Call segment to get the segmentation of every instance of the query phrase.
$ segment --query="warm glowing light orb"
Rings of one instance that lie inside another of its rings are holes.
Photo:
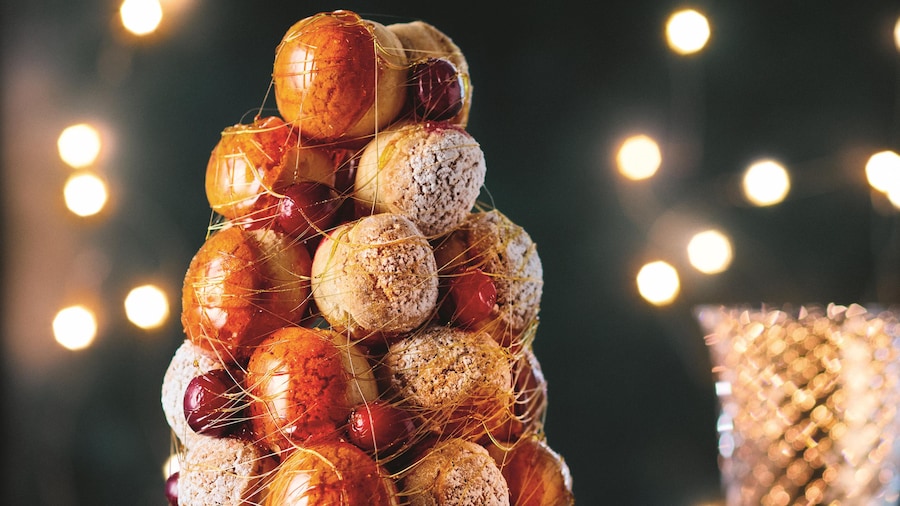
[[[80,305],[75,305],[60,310],[53,320],[52,325],[55,340],[64,347],[71,350],[78,350],[86,348],[91,345],[97,334],[97,325],[96,318],[93,312],[84,306]]]
[[[135,325],[144,329],[156,328],[164,324],[169,315],[169,304],[168,299],[164,291],[155,285],[142,285],[131,290],[126,297],[124,303],[127,318]]]
[[[895,24],[894,29],[894,39],[895,45],[898,51],[900,51],[900,18],[898,18]]]
[[[872,155],[867,162],[865,169],[867,180],[871,187],[880,192],[887,192],[889,188],[897,187],[900,183],[900,155],[892,151],[882,151]]]
[[[103,209],[108,199],[108,193],[106,184],[102,179],[95,175],[90,173],[79,173],[71,175],[65,185],[63,190],[65,202],[68,209],[75,214],[83,217],[95,215]]]
[[[709,274],[716,274],[724,271],[730,266],[733,256],[733,252],[731,242],[727,236],[718,230],[711,229],[695,234],[688,243],[687,250],[689,260],[692,266],[702,273]]]
[[[900,185],[895,185],[895,186],[887,190],[886,195],[889,201],[895,209],[900,210]]]
[[[685,9],[673,13],[669,18],[666,25],[666,37],[670,48],[677,53],[685,55],[698,52],[706,46],[711,34],[709,22],[703,14],[693,9]]]
[[[782,202],[790,191],[791,184],[788,172],[781,164],[771,160],[764,160],[751,165],[744,174],[742,186],[744,194],[748,201],[757,206],[769,206]]]
[[[140,36],[149,34],[155,31],[158,27],[162,20],[163,14],[162,6],[158,0],[124,0],[121,5],[119,11],[121,20],[124,27],[129,31],[136,35]]]
[[[645,135],[637,135],[627,138],[618,150],[617,159],[617,164],[619,172],[628,179],[635,180],[647,179],[655,174],[661,165],[662,159],[659,147],[655,140]]]
[[[61,133],[57,141],[57,146],[60,158],[67,164],[74,168],[80,168],[88,166],[95,162],[99,155],[101,148],[101,138],[97,129],[87,123],[81,123],[66,127]]]
[[[661,306],[666,305],[674,301],[680,290],[680,282],[678,274],[675,268],[669,264],[663,261],[655,261],[646,264],[639,270],[636,279],[639,292],[642,297],[653,305]]]

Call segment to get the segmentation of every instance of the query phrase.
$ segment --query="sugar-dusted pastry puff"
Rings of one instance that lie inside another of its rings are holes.
[[[202,348],[186,339],[176,350],[164,375],[161,393],[161,403],[166,419],[175,435],[184,446],[192,446],[192,440],[205,437],[197,434],[190,428],[185,417],[184,408],[185,389],[193,378],[224,367],[221,361],[209,351]]]
[[[188,448],[182,461],[178,479],[178,503],[185,506],[204,505],[237,506],[260,504],[266,494],[266,485],[277,463],[268,451],[261,448],[252,442],[236,438],[202,438]]]
[[[395,506],[399,504],[398,493],[395,483],[373,459],[357,447],[344,441],[323,441],[298,448],[279,467],[270,484],[266,505],[271,506],[354,505]]]
[[[275,329],[300,321],[306,309],[310,293],[309,277],[311,260],[305,246],[272,229],[247,230],[232,226],[215,231],[204,243],[191,261],[184,281],[182,299],[182,322],[188,338],[197,345],[213,352],[224,362],[233,362],[250,355],[254,346]]]
[[[548,387],[539,362],[530,346],[524,347],[516,353],[512,367],[515,398],[515,403],[512,416],[500,427],[492,432],[494,439],[505,444],[515,443],[522,436],[543,435],[544,418],[548,407]]]
[[[315,253],[312,266],[312,292],[317,306],[323,317],[338,331],[347,332],[355,338],[369,340],[390,339],[418,328],[430,318],[435,309],[438,293],[437,269],[430,244],[413,223],[405,217],[390,213],[383,213],[365,217],[340,226],[324,238]]]
[[[500,346],[487,332],[466,330],[448,326],[435,325],[426,328],[391,344],[383,362],[389,374],[391,387],[396,394],[396,405],[420,416],[422,429],[431,431],[440,438],[460,437],[478,440],[487,433],[500,428],[514,416],[514,397],[511,358],[507,350]]]
[[[536,245],[526,231],[496,209],[485,212],[476,212],[469,215],[460,227],[435,244],[435,256],[443,277],[447,278],[458,275],[468,269],[479,269],[491,278],[496,289],[496,304],[490,314],[468,326],[489,330],[499,342],[506,345],[513,344],[529,326],[534,324],[539,311],[543,285],[543,269]]]
[[[473,88],[470,77],[468,63],[461,49],[454,43],[452,39],[432,25],[423,21],[417,20],[406,23],[398,23],[387,25],[387,29],[395,34],[405,49],[407,59],[412,66],[431,58],[441,58],[449,60],[456,68],[463,83],[463,104],[461,109],[449,122],[465,127],[468,121],[470,107]]]
[[[402,479],[402,493],[410,506],[508,506],[510,502],[508,486],[500,470],[486,449],[472,442],[461,439],[449,439],[436,445],[410,467]]]
[[[396,36],[379,23],[367,20],[350,11],[341,10],[317,14],[299,21],[289,29],[276,49],[273,72],[273,79],[276,102],[282,117],[296,128],[301,137],[322,142],[353,141],[366,138],[395,119],[405,104],[408,67],[404,49]]]
[[[463,129],[446,122],[401,122],[376,135],[363,151],[358,164],[355,183],[357,208],[361,214],[388,212],[402,215],[413,221],[422,233],[430,238],[444,235],[459,226],[472,210],[485,179],[486,167],[484,155],[478,143]]]
[[[245,384],[250,400],[248,411],[252,432],[281,454],[287,454],[309,441],[319,439],[335,439],[339,437],[353,407],[361,403],[374,401],[378,395],[377,385],[367,358],[341,334],[325,329],[297,327],[285,327],[275,332],[256,348],[248,363]]]
[[[568,466],[562,457],[548,446],[545,440],[534,436],[520,439],[512,448],[493,445],[486,447],[489,453],[497,463],[509,487],[511,503],[516,506],[570,506],[574,504],[574,498],[572,486],[572,479]]]

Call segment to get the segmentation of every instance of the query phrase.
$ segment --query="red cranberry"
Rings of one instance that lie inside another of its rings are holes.
[[[382,453],[391,451],[408,441],[414,430],[414,425],[409,414],[402,410],[380,401],[376,401],[357,406],[349,415],[348,437],[351,442],[366,451]]]
[[[480,269],[476,268],[462,271],[452,275],[449,280],[448,295],[445,303],[450,306],[444,311],[450,314],[450,321],[460,326],[468,327],[490,316],[496,302],[497,292],[492,279]]]
[[[165,485],[165,495],[169,505],[172,506],[178,506],[178,486],[179,472],[175,472],[167,478]]]
[[[340,206],[341,199],[337,197],[336,192],[325,184],[314,182],[303,182],[290,185],[282,190],[284,197],[280,200],[276,214],[276,220],[280,228],[286,233],[301,240],[316,235],[319,231],[329,227],[333,224],[337,210]]]
[[[463,106],[465,92],[462,77],[453,63],[446,59],[430,58],[414,65],[411,72],[411,77],[413,98],[416,114],[425,119],[438,120],[446,120],[454,117],[460,112]]]
[[[186,387],[184,399],[184,413],[188,424],[194,432],[214,437],[225,437],[236,428],[243,404],[243,391],[231,372],[224,369],[217,369],[193,378]]]

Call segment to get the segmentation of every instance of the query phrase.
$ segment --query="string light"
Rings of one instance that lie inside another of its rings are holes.
[[[691,9],[679,10],[671,15],[666,24],[666,37],[670,48],[678,54],[686,55],[698,52],[705,47],[710,37],[710,27],[707,18],[698,11]]]
[[[618,151],[617,156],[617,164],[619,172],[628,179],[635,180],[642,180],[652,177],[660,167],[662,159],[659,147],[655,140],[645,135],[635,135],[625,140]]]
[[[791,185],[788,171],[780,164],[772,160],[762,160],[751,165],[744,174],[742,185],[745,196],[750,203],[759,206],[770,206],[783,202],[790,190]]]
[[[680,291],[680,282],[677,270],[672,266],[666,262],[660,260],[648,263],[641,267],[636,278],[639,293],[646,300],[652,304],[658,306],[668,305],[676,299]]]
[[[895,24],[894,29],[894,34],[893,32],[894,38],[895,46],[899,52],[900,50],[900,18],[898,18]]]
[[[144,329],[151,329],[160,327],[167,319],[169,315],[169,304],[168,299],[164,291],[155,285],[142,285],[131,290],[126,297],[124,303],[127,318],[135,325]]]
[[[75,305],[64,308],[57,313],[52,323],[55,340],[64,347],[71,350],[79,350],[89,347],[93,342],[97,333],[97,322],[94,313],[84,305]]]
[[[155,31],[158,27],[162,20],[163,14],[162,6],[158,0],[124,0],[120,7],[120,16],[123,26],[129,31],[136,35],[141,36],[147,35]]]
[[[58,137],[57,146],[60,158],[67,164],[74,168],[81,168],[86,167],[94,163],[98,157],[101,150],[101,138],[97,129],[87,123],[81,123],[66,127]]]
[[[887,198],[894,208],[900,210],[900,184],[896,184],[889,188],[886,193]]]
[[[99,177],[92,173],[84,172],[82,173],[74,174],[68,178],[63,190],[65,203],[68,209],[75,214],[82,217],[92,216],[98,213],[104,208],[108,198],[107,184]]]
[[[690,264],[699,271],[706,274],[715,274],[725,271],[730,266],[733,255],[731,242],[727,236],[718,230],[711,229],[695,234],[688,243],[687,250]]]
[[[870,186],[874,189],[880,192],[886,193],[891,189],[900,186],[900,155],[892,151],[882,151],[872,155],[867,162],[865,169],[867,180]]]

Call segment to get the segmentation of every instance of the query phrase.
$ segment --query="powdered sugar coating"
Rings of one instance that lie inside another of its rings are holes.
[[[278,464],[267,452],[250,442],[234,438],[204,438],[188,449],[181,467],[178,483],[178,492],[179,504],[192,505],[206,505],[235,506],[249,504],[261,504],[265,489],[266,478]]]
[[[412,331],[429,319],[437,304],[438,290],[437,267],[430,244],[411,221],[400,215],[384,213],[366,217],[339,227],[322,241],[315,254],[312,269],[312,288],[315,301],[324,318],[336,329],[346,330],[356,337],[363,338],[373,334],[393,336]]]
[[[391,345],[385,359],[385,363],[391,373],[391,384],[400,394],[404,401],[419,407],[438,409],[454,409],[462,404],[494,397],[500,392],[506,393],[511,391],[512,377],[510,358],[505,350],[485,332],[469,331],[453,327],[432,326]]]
[[[478,143],[465,130],[447,123],[403,123],[375,136],[362,153],[356,175],[356,195],[361,209],[368,209],[374,212],[390,212],[403,215],[413,221],[423,234],[430,237],[443,235],[460,225],[474,206],[485,178],[486,168],[484,155]]]
[[[175,434],[184,445],[191,446],[192,441],[198,439],[205,439],[208,437],[197,434],[190,429],[185,418],[183,401],[186,388],[193,378],[214,370],[224,368],[219,358],[186,339],[175,352],[165,373],[162,386],[161,397],[161,402],[166,419]]]
[[[543,269],[536,245],[526,231],[496,209],[485,212],[470,213],[462,225],[436,247],[436,258],[442,270],[451,271],[459,266],[479,268],[490,276],[494,283],[497,294],[496,308],[491,316],[492,323],[498,324],[506,331],[516,333],[521,331],[534,320],[539,312],[543,286]]]
[[[460,439],[451,439],[437,446],[413,466],[404,479],[404,490],[408,497],[410,506],[459,506],[470,505],[493,506],[506,506],[510,504],[508,486],[499,468],[484,448],[474,443]]]
[[[489,333],[438,325],[428,327],[392,344],[383,360],[390,378],[391,390],[397,393],[397,405],[419,416],[421,429],[444,439],[455,437],[477,440],[487,433],[497,432],[514,417],[515,395],[513,391],[511,359],[509,351],[496,342]]]

